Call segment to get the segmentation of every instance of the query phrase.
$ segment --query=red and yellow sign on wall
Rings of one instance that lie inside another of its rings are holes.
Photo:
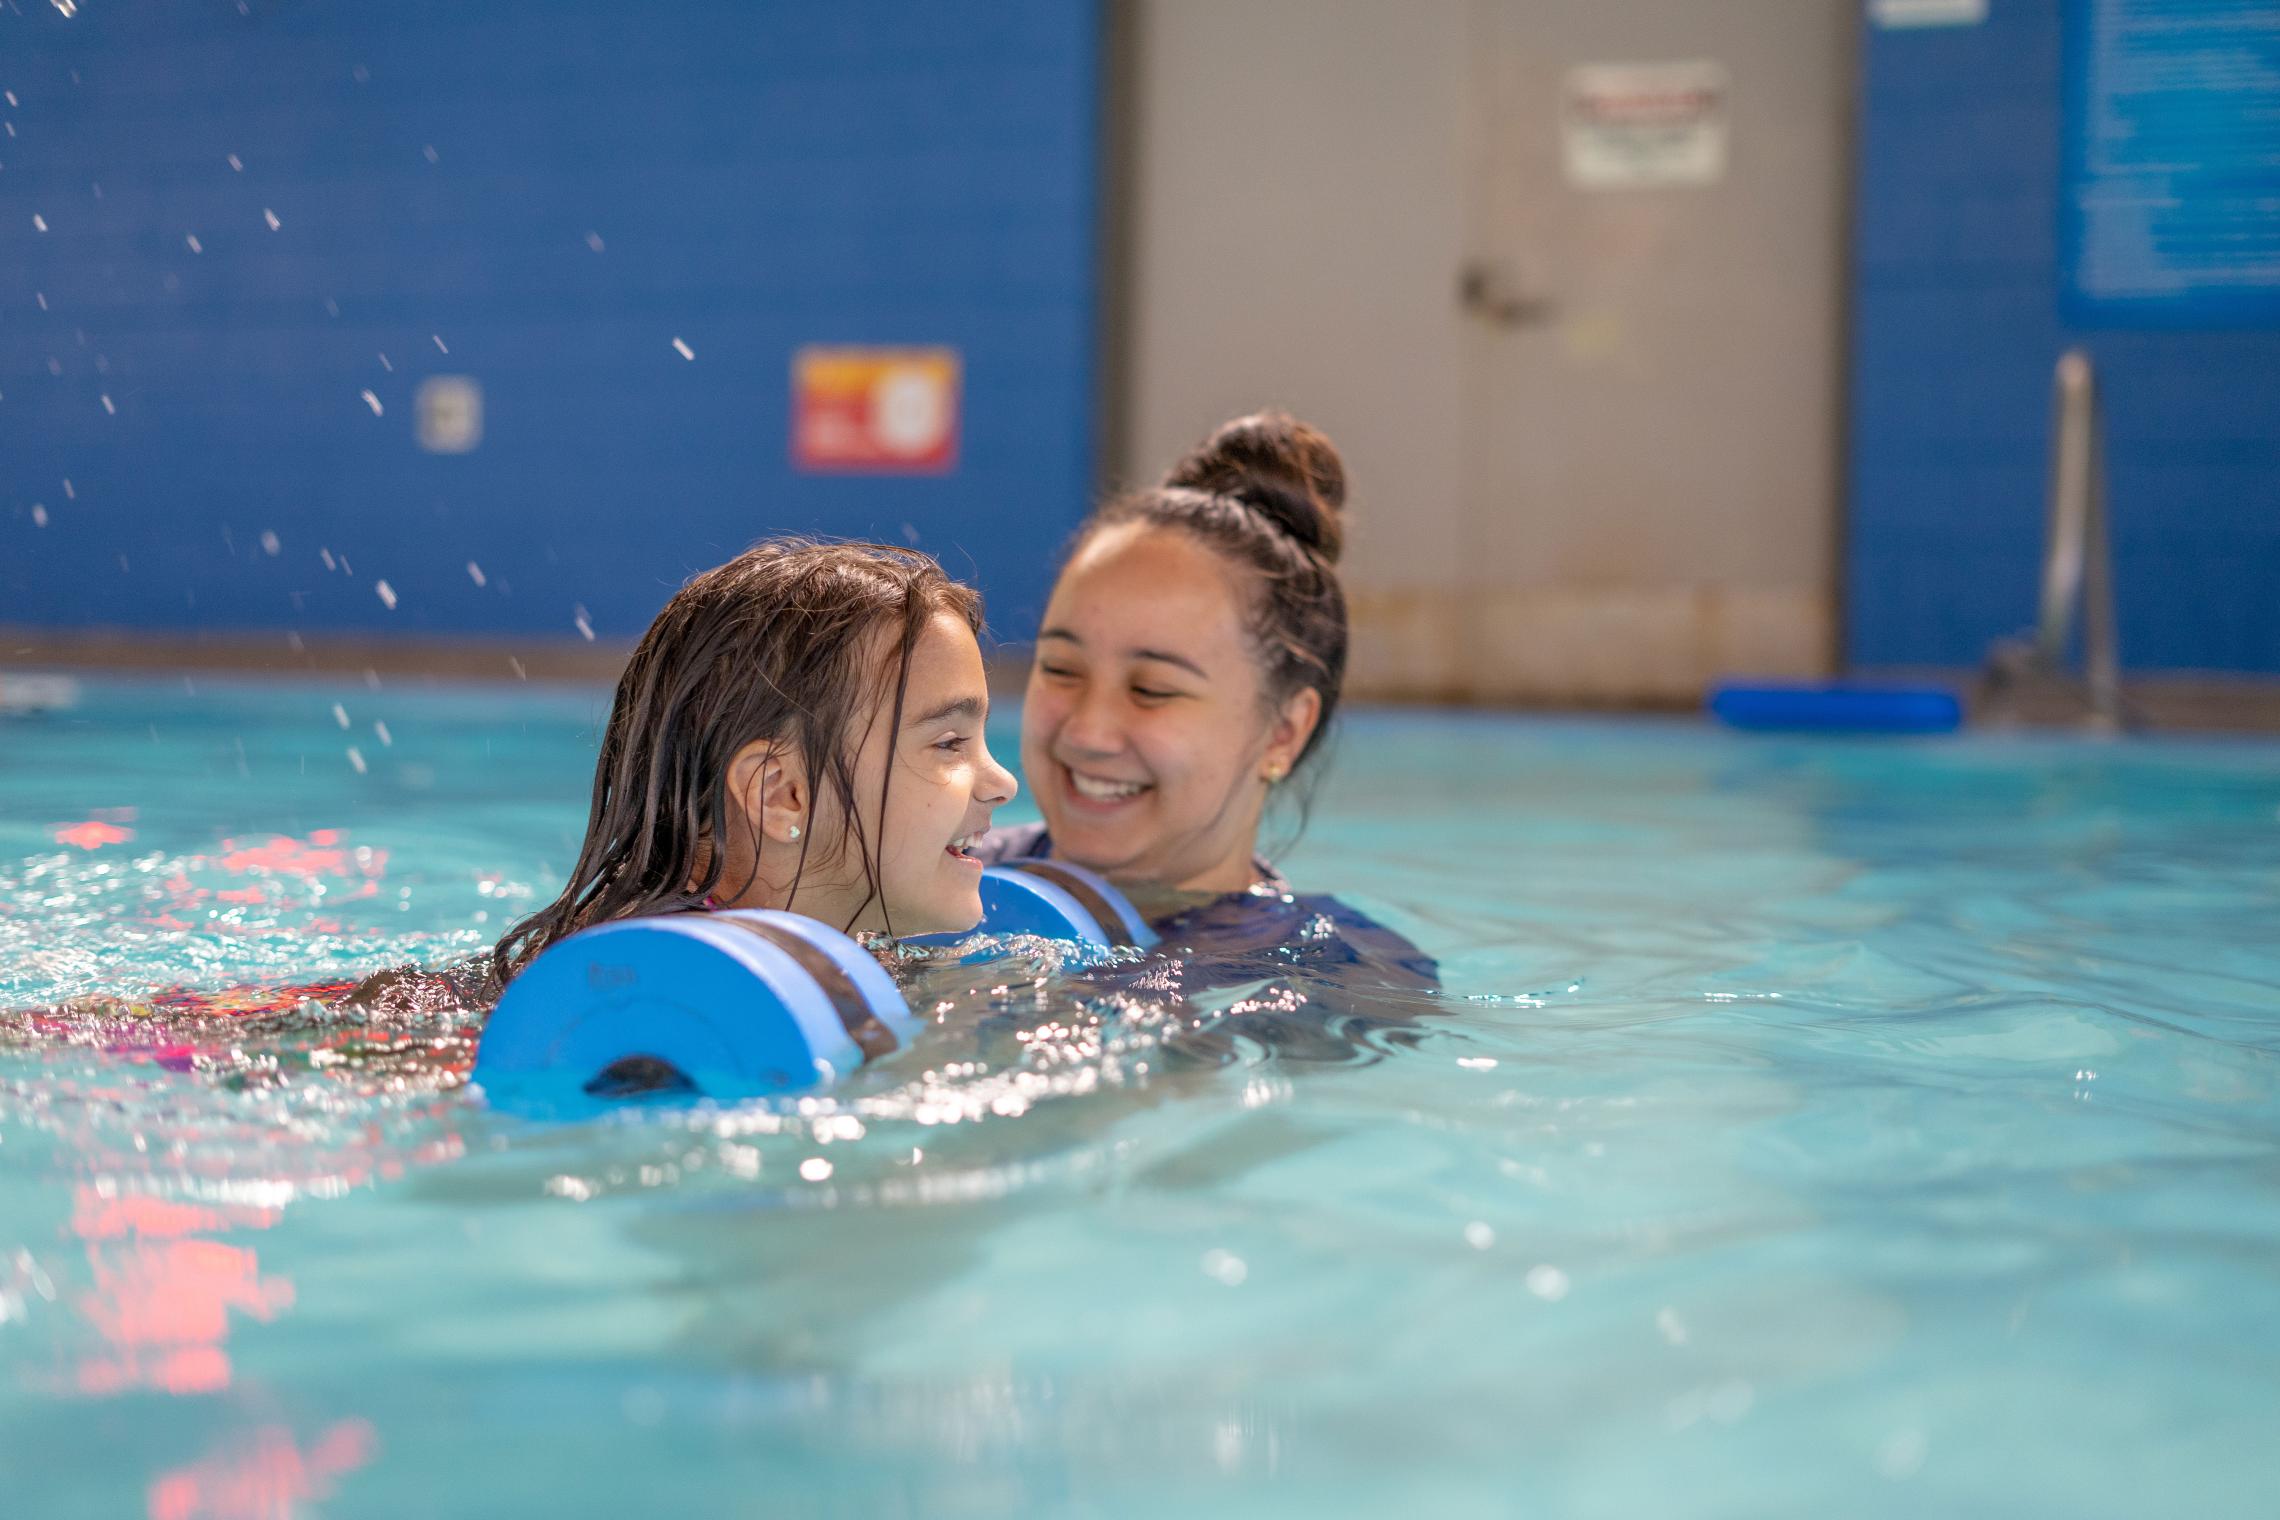
[[[950,347],[898,348],[809,345],[794,353],[792,369],[792,455],[795,468],[811,472],[886,473],[948,473],[957,461],[960,427],[961,357]]]

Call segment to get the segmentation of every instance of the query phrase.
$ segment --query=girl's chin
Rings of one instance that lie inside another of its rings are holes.
[[[965,902],[942,902],[930,905],[929,910],[913,913],[907,918],[897,915],[897,932],[904,935],[963,934],[979,927],[983,917],[983,908],[978,891]]]

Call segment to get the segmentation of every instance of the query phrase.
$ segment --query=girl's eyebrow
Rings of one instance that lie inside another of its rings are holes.
[[[905,728],[928,726],[954,717],[977,721],[986,716],[986,700],[976,696],[967,696],[950,701],[907,721]]]

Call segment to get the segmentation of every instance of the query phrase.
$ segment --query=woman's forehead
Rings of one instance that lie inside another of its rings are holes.
[[[1176,648],[1188,651],[1222,652],[1238,644],[1242,631],[1239,592],[1222,558],[1187,534],[1138,524],[1117,524],[1094,535],[1070,561],[1055,586],[1046,618],[1047,632],[1070,632],[1094,654],[1122,654],[1130,648]]]

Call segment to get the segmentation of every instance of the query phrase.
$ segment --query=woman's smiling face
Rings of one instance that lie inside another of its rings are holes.
[[[1238,891],[1254,881],[1252,859],[1271,776],[1286,773],[1312,729],[1319,698],[1309,690],[1270,715],[1244,618],[1243,592],[1221,558],[1186,533],[1127,522],[1100,530],[1084,543],[1057,581],[1040,632],[1023,711],[1023,769],[1049,827],[1055,854],[1104,873],[1195,890]]]

